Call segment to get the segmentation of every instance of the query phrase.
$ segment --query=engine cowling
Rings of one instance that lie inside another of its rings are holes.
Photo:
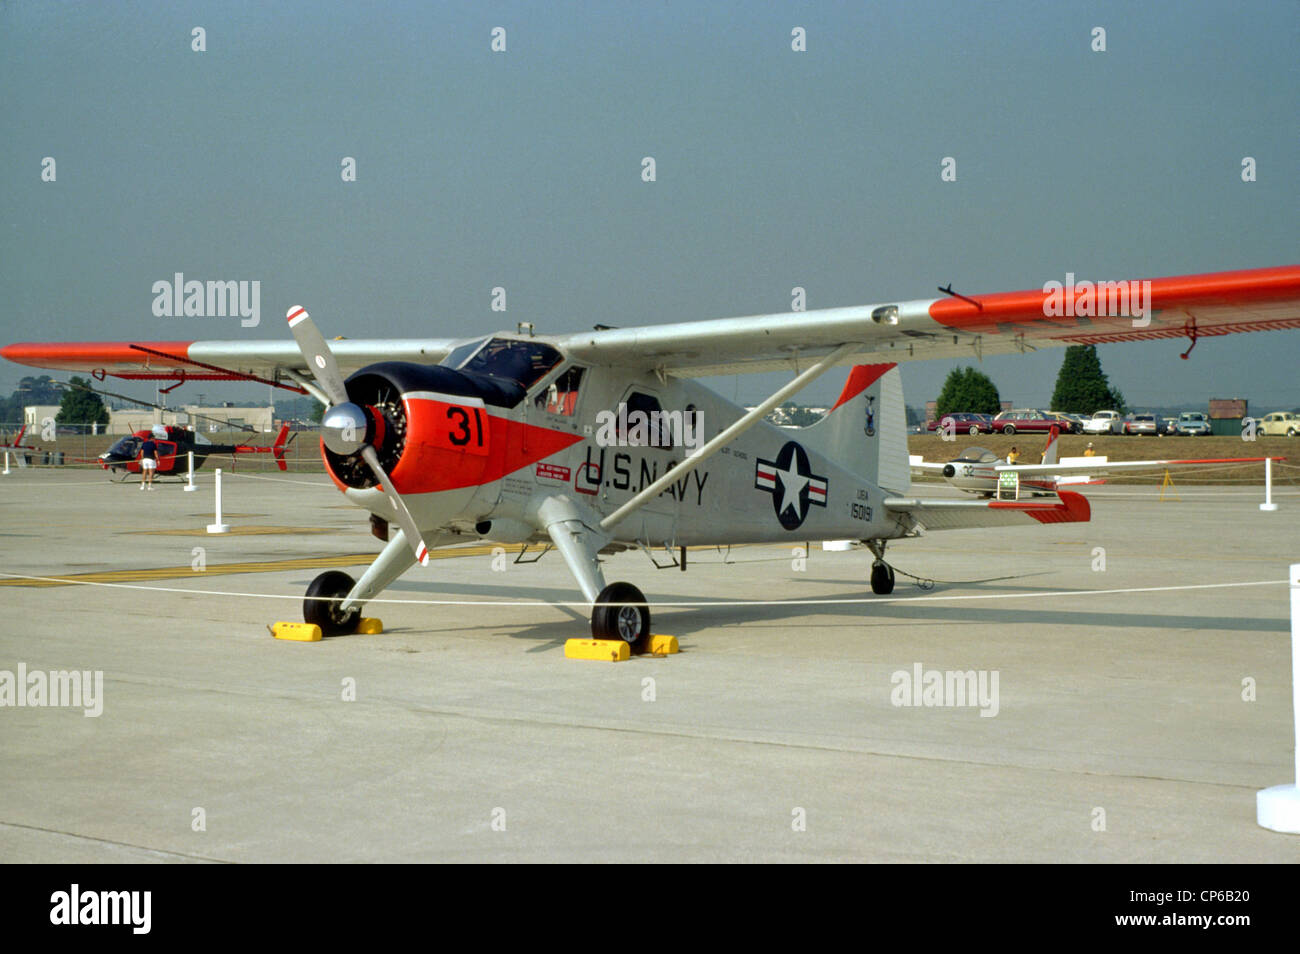
[[[344,381],[352,409],[341,405],[337,428],[330,433],[337,448],[352,446],[339,438],[341,425],[350,423],[358,447],[365,443],[373,446],[399,494],[424,493],[474,485],[481,479],[493,449],[489,409],[514,408],[524,397],[524,389],[515,383],[446,367],[384,361],[359,370]],[[322,438],[321,451],[327,470],[340,488],[368,489],[376,486],[376,479],[358,452],[338,453]]]

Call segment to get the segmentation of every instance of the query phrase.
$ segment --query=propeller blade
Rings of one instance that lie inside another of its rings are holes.
[[[363,458],[383,487],[398,516],[398,520],[407,541],[411,546],[418,563],[422,566],[428,565],[428,552],[425,544],[412,516],[381,465],[377,453],[373,447],[367,445],[360,450]]]
[[[339,405],[349,401],[345,386],[334,357],[324,337],[317,328],[306,310],[301,306],[293,306],[287,313],[288,323],[308,367],[333,405]]]

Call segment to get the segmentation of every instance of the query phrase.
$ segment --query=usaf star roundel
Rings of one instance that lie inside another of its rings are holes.
[[[783,528],[791,531],[801,527],[811,505],[825,508],[828,489],[827,478],[812,474],[807,452],[798,443],[791,441],[784,445],[774,461],[758,459],[756,465],[755,488],[769,492],[772,497],[774,511]]]

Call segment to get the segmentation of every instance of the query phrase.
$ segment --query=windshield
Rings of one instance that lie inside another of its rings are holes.
[[[972,447],[965,450],[962,454],[955,462],[962,463],[991,463],[996,462],[999,458],[991,451],[987,449],[979,447]]]
[[[134,458],[137,454],[139,449],[140,441],[136,436],[129,436],[121,439],[111,445],[107,453],[115,457]]]
[[[562,360],[560,352],[550,346],[536,342],[494,338],[485,345],[466,362],[461,370],[484,374],[517,382],[526,389],[546,374]]]
[[[487,338],[480,338],[455,348],[439,363],[447,367],[457,368],[487,341]]]

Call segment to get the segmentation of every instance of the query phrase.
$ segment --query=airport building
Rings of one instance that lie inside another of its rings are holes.
[[[110,420],[107,426],[88,428],[94,433],[125,435],[156,424],[180,426],[207,433],[251,427],[260,432],[273,432],[275,428],[274,406],[213,406],[185,405],[175,410],[163,410],[140,407],[109,409]],[[24,422],[29,429],[39,432],[43,419],[55,418],[59,410],[59,405],[32,405],[24,407]]]

